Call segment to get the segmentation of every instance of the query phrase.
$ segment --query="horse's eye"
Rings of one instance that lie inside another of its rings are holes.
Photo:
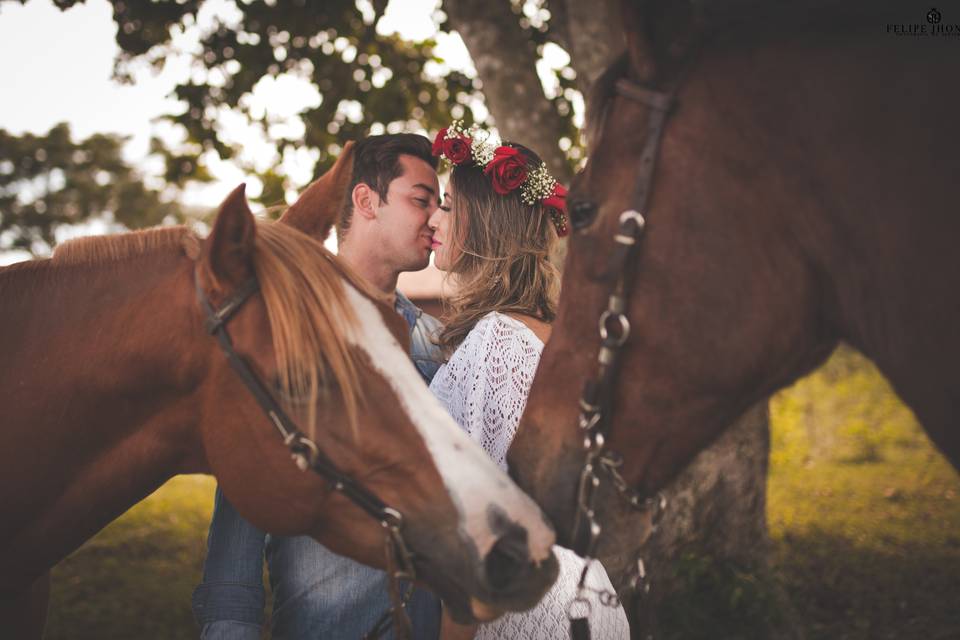
[[[569,209],[572,227],[577,230],[585,228],[591,224],[597,212],[597,207],[595,203],[587,200],[578,200],[571,203]]]

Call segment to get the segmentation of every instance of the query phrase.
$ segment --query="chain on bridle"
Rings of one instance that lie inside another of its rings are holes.
[[[595,590],[587,586],[586,577],[593,562],[598,540],[602,530],[594,506],[597,491],[604,479],[610,482],[615,492],[635,511],[651,513],[653,526],[657,523],[666,505],[664,494],[645,495],[631,488],[620,473],[624,458],[608,447],[614,393],[619,372],[621,349],[630,337],[631,326],[627,313],[635,271],[636,255],[646,222],[643,214],[648,204],[660,144],[666,121],[675,103],[675,94],[653,91],[622,77],[616,84],[617,93],[651,108],[648,135],[640,157],[640,170],[633,200],[636,208],[622,212],[614,238],[614,247],[605,272],[614,283],[607,304],[598,321],[600,344],[595,375],[586,381],[579,403],[578,427],[582,433],[586,458],[579,478],[572,538],[574,551],[587,559],[578,584],[578,592],[567,611],[573,640],[587,640],[590,636],[589,625],[590,603],[586,592],[596,592],[602,605],[615,607],[621,603],[618,594],[605,590]],[[650,591],[642,558],[639,557],[621,590],[636,589],[641,597]]]
[[[414,555],[409,549],[402,535],[403,519],[402,514],[382,501],[374,494],[338,469],[332,461],[322,453],[316,443],[300,430],[268,391],[243,357],[236,352],[226,327],[228,321],[259,288],[256,278],[252,278],[239,287],[217,310],[213,308],[200,284],[199,271],[195,269],[194,276],[197,297],[205,315],[205,329],[216,337],[232,368],[253,396],[282,438],[298,468],[302,471],[312,470],[327,480],[332,489],[344,495],[379,523],[384,529],[388,584],[391,606],[363,638],[371,640],[381,637],[393,624],[398,640],[412,637],[412,629],[405,608],[414,590],[411,583],[403,594],[400,580],[414,581],[416,575],[414,565]]]

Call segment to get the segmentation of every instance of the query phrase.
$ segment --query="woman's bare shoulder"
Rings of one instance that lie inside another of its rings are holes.
[[[544,321],[529,315],[511,312],[503,314],[520,322],[527,326],[541,342],[546,343],[549,338],[551,330],[551,325]]]

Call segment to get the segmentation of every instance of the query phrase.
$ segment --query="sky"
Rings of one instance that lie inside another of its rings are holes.
[[[135,69],[133,85],[121,85],[110,78],[117,49],[111,5],[105,0],[89,0],[63,12],[49,0],[30,0],[24,5],[13,2],[0,2],[0,127],[17,136],[26,133],[43,134],[59,122],[68,122],[75,141],[97,133],[113,133],[130,137],[123,150],[127,161],[138,167],[148,179],[162,168],[147,158],[150,138],[157,134],[171,145],[183,141],[183,134],[171,125],[155,121],[161,114],[178,111],[178,101],[169,97],[176,84],[190,77],[187,57],[169,58],[160,74],[143,64]],[[437,36],[439,53],[451,67],[475,74],[468,54],[459,37],[436,33],[432,16],[440,0],[406,0],[392,1],[376,28],[383,33],[397,32],[411,40]],[[296,112],[318,100],[317,90],[304,81],[285,76],[278,79],[266,78],[258,84],[251,101],[262,109],[282,118],[295,131],[304,129]],[[235,164],[221,161],[212,153],[205,158],[215,180],[208,184],[189,186],[180,197],[183,205],[214,208],[239,182],[247,182],[249,195],[258,195],[260,187],[257,177],[244,174]],[[255,158],[264,170],[276,156],[275,148],[239,116],[226,122],[226,137],[241,143],[248,158]],[[305,151],[284,160],[284,170],[297,182],[304,185],[311,177],[316,157]],[[215,18],[229,20],[236,10],[231,0],[206,0],[196,22],[201,29]],[[99,220],[58,233],[58,242],[74,236],[110,232],[111,226]],[[185,48],[197,48],[199,29],[195,28],[176,37]],[[30,257],[24,252],[0,253],[0,265]],[[42,48],[36,45],[36,35],[45,34]]]
[[[182,141],[183,134],[170,124],[155,121],[161,115],[178,109],[177,100],[168,97],[176,84],[191,74],[187,58],[169,58],[160,74],[144,65],[135,68],[133,85],[121,85],[110,79],[117,49],[111,5],[105,0],[89,0],[62,12],[49,0],[30,0],[25,4],[1,2],[0,10],[0,127],[15,135],[26,133],[43,134],[59,122],[69,122],[75,141],[96,133],[114,133],[130,137],[123,151],[127,161],[138,167],[150,182],[150,176],[159,174],[160,166],[146,157],[151,136],[157,135],[172,145]],[[376,29],[383,34],[395,32],[407,39],[438,38],[437,52],[450,68],[476,75],[468,53],[459,35],[437,33],[432,16],[441,0],[391,0]],[[295,113],[318,99],[317,90],[306,82],[290,77],[262,79],[251,98],[253,105],[285,120],[283,125],[302,132],[303,124]],[[183,205],[214,208],[238,183],[246,181],[250,195],[259,194],[259,181],[229,162],[222,162],[211,153],[205,159],[215,179],[211,184],[189,186],[180,198]],[[246,155],[266,168],[276,156],[275,149],[239,116],[226,121],[225,137],[241,143]],[[199,47],[199,30],[216,18],[229,21],[237,12],[233,0],[206,0],[194,28],[175,38],[186,49]],[[283,169],[298,185],[307,183],[317,158],[307,150],[284,158]],[[546,85],[550,82],[550,70],[566,63],[563,51],[547,51],[548,60],[540,71]],[[65,232],[60,241],[72,236],[111,231],[103,223],[95,222]],[[24,258],[26,254],[0,254],[0,265]],[[361,10],[372,11],[369,0],[357,0]],[[40,48],[34,40],[39,33],[45,34]]]
[[[168,97],[176,84],[191,75],[187,59],[169,59],[159,75],[144,64],[135,71],[135,85],[119,85],[111,79],[112,64],[118,49],[114,39],[116,29],[110,5],[106,0],[90,0],[61,12],[48,0],[31,0],[24,5],[11,2],[0,3],[0,75],[6,98],[0,101],[0,126],[14,134],[44,133],[59,122],[68,121],[76,140],[101,131],[133,136],[125,150],[128,161],[140,162],[146,155],[152,133],[172,142],[178,141],[178,131],[153,122],[158,116],[178,109],[177,101]],[[294,129],[302,125],[295,113],[318,98],[316,90],[307,83],[290,77],[266,78],[257,86],[252,102],[273,115],[285,118]],[[404,0],[391,2],[377,27],[380,32],[397,32],[408,39],[422,39],[436,34],[431,14],[438,8],[439,0]],[[209,187],[191,189],[185,194],[186,204],[216,206],[225,192],[223,182],[234,184],[245,177],[230,163],[213,162],[212,169],[219,182]],[[239,118],[228,124],[227,136],[241,140],[253,158],[272,157],[274,148],[251,132],[255,131]],[[472,64],[460,38],[438,33],[438,52],[450,66],[474,74]],[[230,0],[207,0],[197,20],[201,28],[215,17],[229,20],[236,10]],[[298,183],[309,179],[315,159],[301,158],[285,167]],[[197,28],[177,37],[177,41],[186,47],[197,47]],[[37,47],[34,40],[37,33],[53,34],[44,37],[44,47]]]

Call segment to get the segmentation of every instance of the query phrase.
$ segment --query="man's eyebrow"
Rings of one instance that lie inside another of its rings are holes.
[[[413,188],[418,188],[422,189],[426,191],[431,195],[436,195],[436,190],[432,187],[426,184],[422,183],[417,183],[413,185]]]
[[[440,196],[436,194],[435,189],[428,185],[423,183],[417,183],[413,185],[414,189],[418,188],[425,191],[432,196],[436,195],[437,204],[439,207],[442,201]]]

